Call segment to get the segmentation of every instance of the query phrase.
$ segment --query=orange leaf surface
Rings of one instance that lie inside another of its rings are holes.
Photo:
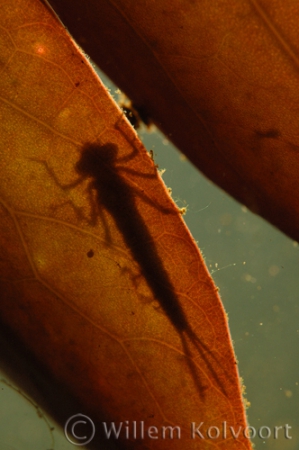
[[[38,0],[15,0],[6,5],[1,14],[0,143],[1,152],[0,223],[1,255],[1,320],[12,329],[49,372],[76,397],[97,425],[99,433],[104,430],[101,420],[130,423],[131,433],[128,440],[124,424],[121,437],[127,447],[165,449],[182,449],[250,449],[236,366],[225,315],[218,294],[195,243],[187,230],[179,212],[164,186],[152,160],[84,57],[72,42],[59,23]],[[173,440],[163,427],[176,426]],[[137,437],[131,430],[135,420],[138,425]],[[144,426],[144,437],[139,429]]]
[[[88,1],[88,8],[81,0],[49,0],[77,40],[93,59],[129,96],[205,174],[237,199],[297,240],[299,239],[299,192],[297,187],[298,159],[298,122],[297,118],[298,90],[299,2],[279,0],[225,0],[198,2],[175,1],[141,2],[104,0]]]

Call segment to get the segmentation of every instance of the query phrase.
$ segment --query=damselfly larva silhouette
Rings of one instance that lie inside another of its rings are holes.
[[[125,157],[117,158],[119,148],[113,142],[102,145],[93,143],[83,146],[80,158],[75,166],[78,177],[75,181],[67,185],[61,185],[52,170],[48,166],[46,162],[42,162],[57,184],[64,190],[72,189],[84,181],[90,179],[87,190],[91,208],[91,215],[89,223],[95,224],[99,215],[106,229],[107,239],[111,239],[110,232],[102,212],[103,207],[110,214],[114,221],[134,259],[138,264],[155,300],[159,302],[160,306],[180,337],[190,372],[201,397],[204,398],[206,388],[201,381],[198,368],[193,360],[192,347],[200,354],[201,360],[205,363],[206,369],[225,395],[227,395],[223,382],[218,375],[218,370],[222,374],[221,378],[225,377],[224,371],[221,367],[217,359],[204,343],[198,338],[188,321],[167,271],[159,255],[153,238],[147,226],[136,205],[136,197],[140,196],[142,200],[157,208],[164,214],[180,214],[179,210],[159,206],[143,191],[131,186],[121,173],[125,172],[149,178],[157,178],[157,172],[153,163],[153,173],[140,174],[129,168],[119,166],[119,162],[127,161],[134,155],[135,151]]]

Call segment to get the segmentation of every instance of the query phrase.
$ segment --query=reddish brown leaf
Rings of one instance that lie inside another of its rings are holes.
[[[170,138],[206,175],[240,201],[298,240],[299,210],[299,192],[297,187],[298,159],[298,126],[297,114],[298,92],[298,32],[299,6],[297,2],[262,0],[236,0],[196,2],[177,1],[141,2],[96,0],[86,3],[79,0],[50,0],[78,41],[98,64],[130,97],[138,107],[147,113]]]
[[[198,250],[160,178],[153,163],[132,129],[88,64],[58,22],[38,0],[15,0],[6,5],[1,14],[1,55],[2,67],[0,83],[1,127],[1,181],[0,194],[1,216],[1,320],[14,331],[54,377],[71,391],[100,428],[103,415],[107,421],[144,423],[145,436],[121,436],[128,448],[169,449],[169,439],[162,439],[163,426],[179,426],[182,437],[170,440],[172,449],[250,449],[250,441],[244,436],[246,425],[235,361],[224,312],[215,287]],[[199,425],[205,441],[198,435],[191,440],[191,423]],[[149,426],[157,427],[158,440],[149,438]],[[227,427],[227,437],[223,435],[223,427]]]

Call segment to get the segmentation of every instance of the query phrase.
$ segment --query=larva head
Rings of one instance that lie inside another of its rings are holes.
[[[95,176],[105,168],[108,169],[113,167],[117,158],[117,154],[118,150],[117,145],[112,143],[108,143],[103,145],[95,144],[88,144],[83,148],[81,156],[75,167],[77,172],[81,175],[91,176]]]

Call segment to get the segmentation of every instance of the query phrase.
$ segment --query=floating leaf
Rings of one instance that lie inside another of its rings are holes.
[[[1,162],[0,204],[1,208],[1,317],[55,378],[71,391],[105,435],[103,421],[122,426],[121,439],[128,448],[170,448],[185,449],[201,448],[250,449],[236,366],[225,315],[218,294],[196,246],[146,150],[86,60],[54,16],[37,0],[15,0],[4,7],[1,18],[1,53],[2,69],[0,82],[1,128],[0,134]],[[128,439],[125,420],[131,431]],[[134,434],[135,421],[139,431]],[[140,430],[144,426],[144,436]]]

